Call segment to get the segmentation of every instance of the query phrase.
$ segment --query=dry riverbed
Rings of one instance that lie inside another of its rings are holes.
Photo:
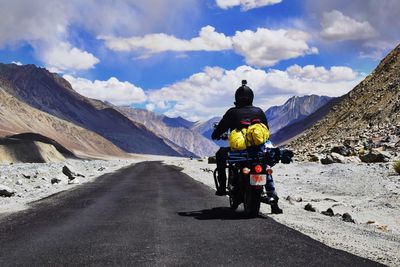
[[[62,163],[18,163],[11,165],[0,165],[0,194],[3,190],[3,196],[0,196],[0,214],[26,209],[30,203],[56,193],[70,189],[80,184],[90,182],[99,176],[119,169],[138,161],[121,159],[122,160],[68,160]],[[78,174],[75,179],[71,180],[63,173],[63,166],[68,166],[70,170]],[[10,197],[5,197],[7,190],[14,194]]]

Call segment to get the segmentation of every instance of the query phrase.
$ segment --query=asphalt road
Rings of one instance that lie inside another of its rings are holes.
[[[222,265],[245,266],[377,266],[378,264],[342,251],[330,248],[296,231],[275,222],[266,215],[255,219],[245,219],[242,213],[229,211],[227,198],[214,196],[214,191],[183,174],[175,167],[167,166],[157,162],[137,164],[114,173],[102,176],[93,183],[82,185],[73,190],[56,195],[36,203],[28,210],[0,219],[0,266],[157,266]]]

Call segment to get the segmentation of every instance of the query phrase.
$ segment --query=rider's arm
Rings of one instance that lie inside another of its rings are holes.
[[[221,135],[229,130],[231,121],[229,109],[225,114],[221,120],[218,124],[216,128],[213,132],[212,134],[212,138],[213,140],[220,139]]]

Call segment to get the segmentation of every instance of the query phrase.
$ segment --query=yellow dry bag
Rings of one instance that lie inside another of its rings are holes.
[[[256,146],[264,144],[268,139],[270,135],[268,128],[265,124],[261,123],[251,124],[247,129],[246,138],[246,146],[248,147],[252,146]]]
[[[236,129],[231,132],[229,137],[228,140],[231,150],[244,150],[247,148],[246,145],[246,134],[247,130],[248,129],[244,128],[241,130]]]

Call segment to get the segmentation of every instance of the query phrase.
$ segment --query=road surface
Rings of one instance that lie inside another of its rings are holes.
[[[227,198],[214,196],[214,191],[180,172],[178,168],[165,165],[159,162],[143,162],[98,178],[95,182],[83,185],[35,203],[31,209],[8,216],[0,218],[0,266],[165,266],[214,265],[249,266],[378,266],[378,264],[342,251],[333,249],[298,232],[280,224],[265,216],[253,219],[245,219],[242,213],[229,211]]]

